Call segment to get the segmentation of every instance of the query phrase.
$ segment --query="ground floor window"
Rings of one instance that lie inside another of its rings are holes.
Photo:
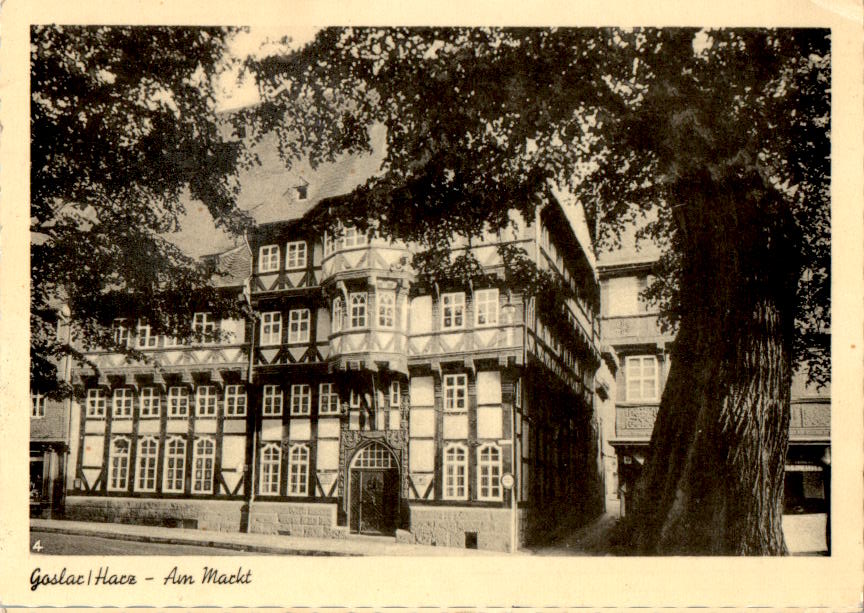
[[[490,444],[481,446],[478,450],[478,470],[477,474],[478,484],[478,500],[502,500],[502,490],[500,481],[501,475],[501,453],[498,447]]]
[[[195,441],[193,464],[194,471],[192,489],[193,493],[213,493],[213,484],[215,453],[215,446],[214,441],[210,438],[200,438]]]
[[[124,437],[119,437],[112,440],[109,456],[109,472],[108,489],[114,491],[122,491],[128,488],[130,450],[130,441]]]
[[[180,493],[184,492],[185,470],[186,446],[185,440],[179,437],[173,437],[167,440],[165,451],[165,462],[163,482],[163,491],[170,493]]]
[[[288,487],[290,495],[308,495],[308,476],[309,450],[307,445],[303,444],[299,444],[291,447],[289,458],[289,478]]]
[[[146,437],[139,440],[137,459],[138,463],[137,470],[137,482],[136,489],[139,491],[155,491],[156,487],[156,473],[158,453],[158,440],[154,437]]]
[[[260,494],[265,495],[279,495],[279,484],[281,473],[281,449],[276,443],[267,445],[262,449],[261,458],[260,483]]]
[[[464,445],[456,444],[451,444],[446,447],[444,454],[444,480],[443,495],[444,499],[462,500],[467,499],[467,453]]]

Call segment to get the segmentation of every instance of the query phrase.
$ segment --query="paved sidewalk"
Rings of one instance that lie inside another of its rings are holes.
[[[155,543],[207,546],[234,549],[239,551],[286,555],[383,556],[473,556],[508,555],[498,552],[396,543],[395,537],[385,537],[352,535],[344,539],[332,539],[292,536],[227,532],[213,532],[195,529],[169,528],[122,524],[59,520],[30,519],[31,530]]]

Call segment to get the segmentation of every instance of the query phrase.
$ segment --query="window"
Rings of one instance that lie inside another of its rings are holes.
[[[177,337],[173,336],[164,336],[164,348],[173,348],[178,346],[179,344]]]
[[[366,303],[367,297],[366,293],[352,293],[350,297],[351,304],[350,319],[351,328],[362,328],[366,326]]]
[[[41,393],[35,392],[31,392],[31,417],[37,419],[43,418],[45,415],[45,398]]]
[[[288,495],[308,495],[308,474],[309,452],[307,445],[304,444],[292,445],[290,451],[289,460]]]
[[[497,289],[488,289],[476,291],[474,295],[475,307],[475,317],[477,326],[486,326],[497,325],[498,321],[498,311],[499,301]]]
[[[465,295],[461,291],[460,293],[442,294],[442,329],[458,329],[463,327],[464,323]]]
[[[290,398],[291,400],[290,413],[293,415],[309,415],[311,410],[311,395],[310,386],[306,384],[295,384],[291,386]]]
[[[395,293],[391,291],[378,292],[377,298],[378,304],[378,325],[382,328],[393,328],[395,320]]]
[[[160,398],[159,389],[155,387],[145,387],[141,389],[140,396],[140,405],[139,414],[141,418],[154,418],[159,416],[160,408]]]
[[[260,486],[259,490],[261,495],[279,495],[279,484],[281,476],[281,450],[279,446],[271,443],[263,447],[261,455]]]
[[[463,500],[467,499],[467,454],[464,445],[452,444],[445,447],[444,458],[444,482],[443,495],[444,499],[450,499]]]
[[[262,414],[266,416],[277,416],[282,414],[282,398],[281,391],[277,385],[265,385],[263,389],[263,403]]]
[[[216,340],[212,338],[215,332],[215,321],[211,313],[207,312],[198,312],[194,314],[193,321],[193,332],[194,332],[202,337],[201,343],[211,343]]]
[[[245,388],[241,385],[227,385],[225,388],[225,416],[246,416],[246,395]]]
[[[189,399],[188,388],[178,386],[169,388],[168,397],[168,416],[171,418],[184,418],[188,416]]]
[[[445,410],[456,411],[467,410],[467,375],[463,374],[457,374],[453,375],[444,375],[444,406]]]
[[[494,445],[483,445],[478,450],[478,500],[502,500],[501,475],[501,456],[500,449]]]
[[[656,356],[651,355],[647,356],[627,356],[625,363],[626,397],[628,402],[645,401],[656,401],[658,397],[658,372]]]
[[[361,233],[354,227],[345,227],[341,238],[339,242],[346,248],[361,246],[365,245],[367,243],[367,239],[366,235]]]
[[[291,310],[289,314],[289,343],[299,343],[308,342],[310,337],[310,313],[309,309],[299,309],[297,310]]]
[[[352,408],[359,408],[361,405],[361,395],[354,390],[351,390],[349,396],[349,406]]]
[[[211,416],[217,415],[216,397],[217,399],[215,386],[198,386],[196,393],[196,415],[200,417]]]
[[[306,200],[308,196],[308,185],[299,185],[296,187],[298,200]]]
[[[104,390],[98,388],[88,389],[86,404],[86,411],[87,417],[101,418],[105,416],[106,400]]]
[[[268,245],[260,247],[259,252],[259,264],[258,269],[259,273],[265,273],[277,271],[279,270],[279,263],[280,257],[278,245]]]
[[[130,443],[128,439],[124,437],[119,437],[113,439],[110,449],[109,460],[109,471],[108,490],[121,491],[128,489],[130,447]]]
[[[332,332],[336,333],[342,331],[344,313],[343,312],[343,301],[341,297],[337,296],[333,301],[332,328]]]
[[[158,336],[152,334],[151,326],[143,321],[139,321],[136,332],[137,346],[140,349],[153,348],[157,347]]]
[[[186,444],[184,439],[179,437],[172,437],[167,440],[165,450],[165,463],[163,481],[163,491],[170,493],[182,493],[184,489],[185,470]]]
[[[213,440],[209,436],[196,439],[193,456],[193,484],[192,489],[193,493],[213,493],[213,484],[215,449],[215,445]]]
[[[132,389],[126,388],[118,388],[113,391],[112,414],[114,419],[132,418],[133,397],[133,393]]]
[[[281,344],[281,312],[264,312],[261,316],[261,345],[276,345]]]
[[[319,414],[338,414],[340,410],[338,394],[333,383],[321,383],[319,386]]]
[[[114,320],[113,327],[114,337],[114,341],[117,345],[124,346],[128,346],[129,342],[129,329],[127,325],[127,320],[120,318]]]
[[[296,269],[305,268],[307,264],[307,247],[306,243],[302,241],[290,242],[286,244],[286,269]]]
[[[154,437],[144,437],[139,440],[137,455],[137,479],[136,490],[154,492],[156,488],[156,472],[158,453],[158,440]]]
[[[401,405],[400,398],[400,383],[397,379],[390,382],[389,397],[389,402],[391,407],[398,407]]]

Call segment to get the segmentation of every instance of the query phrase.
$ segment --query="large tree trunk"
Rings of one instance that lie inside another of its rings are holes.
[[[644,469],[637,486],[631,526],[632,543],[639,554],[778,555],[786,552],[781,526],[785,460],[788,438],[791,373],[790,355],[796,254],[789,252],[791,225],[785,213],[772,206],[758,176],[732,187],[709,183],[705,177],[688,192],[699,195],[680,211],[682,267],[680,328],[672,350],[671,366]]]

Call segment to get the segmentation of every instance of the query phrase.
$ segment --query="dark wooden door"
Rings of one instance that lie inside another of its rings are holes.
[[[398,471],[394,469],[351,469],[351,529],[355,532],[367,534],[394,534],[396,527],[396,520],[399,506],[398,495]]]

